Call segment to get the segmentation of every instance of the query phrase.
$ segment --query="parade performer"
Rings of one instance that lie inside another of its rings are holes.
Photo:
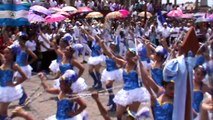
[[[116,106],[113,100],[114,96],[113,89],[112,89],[114,81],[121,81],[122,79],[121,69],[119,69],[119,68],[114,60],[108,57],[107,56],[105,61],[106,63],[106,69],[103,70],[101,78],[101,81],[106,83],[106,87],[108,91],[109,95],[109,100],[107,106],[111,106],[111,109],[108,111],[114,111],[116,110]],[[117,55],[119,53],[116,53],[117,49],[117,44],[116,44],[113,42],[110,43],[110,47],[112,54],[113,54],[118,57],[121,58],[121,57]],[[107,53],[106,51],[106,55],[108,56]],[[97,37],[96,39],[98,39]]]
[[[101,48],[96,39],[87,31],[83,29],[81,29],[83,33],[84,32],[88,37],[90,41],[91,40],[92,41],[92,45],[91,49],[92,51],[91,55],[88,60],[89,68],[89,73],[91,77],[92,77],[94,81],[93,88],[97,89],[101,89],[102,88],[101,77],[100,71],[101,65],[101,64],[104,60],[104,58],[101,51]],[[98,33],[94,33],[95,35]]]
[[[63,56],[61,62],[59,64],[59,72],[58,77],[57,75],[54,81],[53,87],[44,88],[46,92],[54,94],[54,93],[57,94],[57,92],[60,87],[60,83],[58,78],[62,75],[68,70],[73,70],[74,72],[74,67],[78,68],[79,69],[78,72],[78,77],[76,82],[72,84],[72,88],[74,93],[79,93],[87,89],[87,84],[86,84],[84,79],[82,78],[81,77],[82,73],[83,75],[84,70],[83,66],[74,58],[73,59],[73,55],[75,51],[71,46],[67,46],[62,52],[63,52]],[[46,78],[41,78],[44,79],[48,79]]]
[[[128,50],[128,51],[126,55],[126,59],[121,59],[117,57],[113,54],[109,50],[106,46],[103,41],[100,41],[102,49],[107,53],[110,58],[114,60],[118,64],[121,66],[123,66],[122,75],[122,76],[124,83],[123,89],[120,90],[116,95],[114,99],[113,99],[117,106],[116,112],[118,120],[121,120],[124,113],[125,112],[127,107],[129,107],[130,110],[136,113],[141,103],[149,103],[150,101],[150,96],[148,92],[145,88],[141,87],[140,83],[138,79],[137,67],[137,63],[136,50],[133,48]]]
[[[200,106],[202,101],[204,97],[204,93],[207,92],[211,93],[210,92],[210,88],[209,90],[208,86],[205,85],[202,80],[205,78],[207,72],[205,68],[203,68],[205,67],[201,65],[197,65],[194,69],[194,83],[193,98],[193,108],[195,111],[195,112],[199,113],[200,111]]]
[[[32,67],[29,65],[32,63],[35,61],[36,61],[37,57],[29,48],[27,48],[25,44],[28,39],[28,35],[26,33],[22,32],[21,32],[18,34],[19,38],[18,36],[19,47],[20,47],[17,52],[16,58],[16,62],[21,68],[25,73],[26,74],[28,79],[30,79],[32,74]],[[19,105],[23,105],[25,102],[27,98],[27,95],[23,88],[23,95],[19,101]],[[19,72],[17,72],[14,74],[14,78],[15,80],[18,79],[23,79]],[[29,55],[30,55],[32,59],[29,62],[28,59]]]
[[[58,95],[57,106],[57,110],[56,115],[54,115],[46,119],[47,120],[84,120],[87,118],[86,114],[84,111],[86,108],[86,104],[80,97],[73,93],[72,84],[76,82],[78,77],[78,75],[72,70],[67,70],[60,78],[60,89],[58,89]],[[44,78],[43,74],[39,74],[39,78],[40,77],[42,81],[42,84],[44,87],[48,86]],[[79,104],[79,108],[78,106]]]
[[[70,35],[66,35],[66,34],[61,38],[58,36],[60,38],[57,38],[61,40],[59,40],[59,46],[57,43],[56,37],[53,41],[54,47],[54,49],[57,55],[57,59],[52,61],[49,67],[52,72],[54,73],[58,73],[60,71],[59,66],[60,63],[62,59],[63,54],[63,50],[68,46],[71,44],[72,40],[71,41],[71,37]]]
[[[150,89],[148,89],[150,93],[153,100],[152,101],[152,107],[154,118],[156,120],[172,120],[173,111],[173,107],[174,89],[174,85],[175,85],[173,80],[171,79],[167,82],[163,81],[163,87],[157,84],[153,79],[146,69],[144,68],[142,63],[140,63],[141,67],[141,74],[144,85],[149,88]],[[168,73],[163,73],[166,74],[170,74]]]
[[[152,59],[152,63],[151,72],[150,70],[152,77],[157,84],[161,86],[164,86],[162,85],[163,79],[163,65],[167,57],[168,53],[166,49],[161,46],[158,46],[155,48],[152,47],[151,44],[147,43],[145,43],[147,48],[148,56],[149,54],[151,61]],[[151,51],[154,51],[154,54],[151,53]]]
[[[7,118],[8,114],[7,110],[10,103],[21,98],[23,95],[23,91],[20,84],[26,80],[27,78],[26,74],[23,71],[16,63],[15,65],[15,61],[17,50],[17,48],[13,46],[14,47],[8,47],[4,49],[4,51],[3,55],[0,55],[1,56],[5,58],[1,58],[1,60],[3,59],[4,61],[2,65],[0,67],[0,109],[0,118],[1,120],[5,120]],[[15,71],[19,72],[19,73],[22,78],[23,79],[18,79],[15,81],[13,81],[13,76]]]

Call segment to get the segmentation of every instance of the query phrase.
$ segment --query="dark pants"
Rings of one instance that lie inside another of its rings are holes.
[[[49,72],[49,65],[51,64],[52,60],[56,59],[56,55],[55,51],[51,50],[53,51],[48,51],[40,53],[42,54],[41,66],[42,70],[47,71],[45,72]]]
[[[38,72],[39,70],[39,63],[38,65],[39,61],[39,52],[35,51],[33,51],[36,55],[38,58],[38,59],[31,64],[30,64],[33,69],[33,72]],[[30,55],[28,61],[32,60],[32,57]]]

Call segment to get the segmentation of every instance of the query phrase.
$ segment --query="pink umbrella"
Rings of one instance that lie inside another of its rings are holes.
[[[129,11],[124,9],[118,11],[125,17],[127,17],[129,15]]]
[[[46,22],[51,23],[55,22],[59,22],[66,19],[66,17],[60,14],[53,14],[49,16],[48,16],[44,19],[46,19]]]
[[[44,18],[40,16],[33,13],[29,13],[28,18],[29,21],[32,22],[44,22],[46,20]]]
[[[178,17],[182,16],[183,12],[181,10],[177,9],[178,10],[173,10],[168,13],[167,16],[172,17]]]
[[[33,5],[35,6],[30,7],[30,11],[34,11],[45,14],[46,15],[51,15],[51,12],[49,10],[42,6],[37,5]]]
[[[93,10],[91,8],[87,7],[79,7],[77,11],[79,13],[83,13],[92,12]]]
[[[193,14],[183,14],[179,17],[182,18],[186,19],[193,18]]]
[[[208,20],[209,19],[213,20],[213,14],[212,14],[208,16]]]

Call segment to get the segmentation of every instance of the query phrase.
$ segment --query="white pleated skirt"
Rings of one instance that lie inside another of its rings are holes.
[[[126,90],[122,89],[119,91],[118,92],[113,100],[115,103],[125,107],[128,105],[130,105],[134,102],[146,103],[150,103],[150,95],[146,88],[142,87],[138,88],[136,88],[132,90]]]
[[[8,87],[10,86],[4,87],[0,87],[0,102],[12,102],[21,98],[23,94],[23,90],[21,86],[22,85],[18,85],[14,87]]]
[[[33,68],[29,65],[25,65],[27,66],[20,66],[22,70],[27,76],[28,80],[30,77],[31,79],[32,73]],[[20,73],[19,72],[15,72],[14,75],[14,77],[22,77]]]
[[[105,58],[105,56],[104,55],[100,55],[100,56],[93,57],[89,57],[88,62],[89,65],[95,65],[102,64],[104,62]]]
[[[50,65],[49,68],[53,73],[56,73],[60,71],[59,66],[59,62],[58,64],[57,60],[53,60]]]
[[[79,77],[81,78],[77,78],[79,79],[71,85],[71,89],[73,90],[73,93],[79,93],[84,91],[87,90],[88,86],[83,78]],[[54,82],[53,87],[56,88],[60,89],[60,81],[61,80],[58,79],[54,80]]]
[[[65,119],[62,120],[88,120],[88,113],[85,111],[83,111],[83,112],[71,118]],[[56,115],[53,115],[51,116],[44,120],[58,120],[56,117]]]
[[[103,83],[109,81],[109,80],[114,81],[119,81],[117,82],[122,81],[123,75],[122,76],[122,72],[123,74],[122,69],[112,70],[114,71],[108,71],[105,69],[104,69],[101,76],[101,80]]]

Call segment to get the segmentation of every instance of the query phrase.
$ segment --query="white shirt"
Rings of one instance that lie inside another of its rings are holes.
[[[93,8],[95,4],[94,1],[90,1],[88,4],[88,7]]]
[[[57,6],[57,2],[54,0],[50,0],[50,6],[53,7]]]
[[[178,27],[174,27],[170,29],[170,31],[172,34],[171,33],[171,37],[178,37],[178,36],[180,32],[180,28]],[[171,32],[176,32],[174,33]]]
[[[39,42],[41,42],[48,48],[50,48],[50,44],[49,44],[51,37],[50,35],[46,33],[47,34],[43,34],[43,36],[49,41],[44,40],[43,37],[42,38],[40,34],[38,38]],[[41,52],[45,52],[49,50],[47,49],[41,45],[40,44],[40,48]]]
[[[76,2],[75,0],[74,6],[78,8],[81,7],[82,2],[80,1],[82,0],[77,0]]]
[[[79,37],[80,35],[80,31],[79,27],[75,25],[73,28],[74,30],[75,37]]]
[[[168,38],[170,35],[170,28],[168,26],[167,28],[163,27],[161,30],[162,37],[164,38]]]
[[[32,41],[28,40],[25,44],[27,47],[28,48],[32,51],[35,51],[36,49],[36,43],[33,39]]]

